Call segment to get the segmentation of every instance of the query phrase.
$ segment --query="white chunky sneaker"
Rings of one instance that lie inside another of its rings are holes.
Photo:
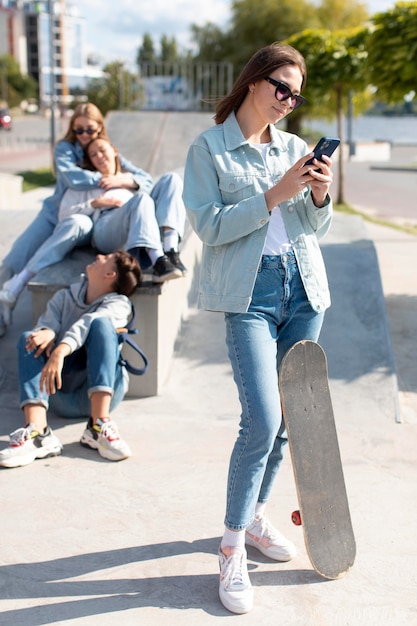
[[[251,525],[246,529],[245,538],[245,543],[257,549],[266,556],[274,560],[281,561],[288,561],[295,557],[297,553],[295,545],[285,537],[276,529],[272,525],[265,517],[259,519],[255,518]]]
[[[62,445],[49,427],[46,430],[42,435],[32,423],[11,433],[9,447],[0,451],[0,466],[7,468],[13,468],[27,465],[36,460],[59,455],[62,453]]]
[[[218,553],[220,569],[219,596],[221,602],[226,609],[233,613],[239,614],[243,614],[252,610],[253,606],[253,590],[247,570],[246,551],[239,548],[232,548],[232,554],[227,557],[220,548]]]
[[[126,442],[120,438],[116,424],[109,419],[103,419],[99,418],[94,426],[90,417],[86,428],[81,438],[80,443],[84,446],[97,450],[102,457],[112,461],[119,461],[129,457],[133,454]]]

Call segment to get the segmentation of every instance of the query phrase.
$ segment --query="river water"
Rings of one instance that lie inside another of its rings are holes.
[[[356,142],[388,141],[394,144],[402,144],[417,145],[417,116],[404,116],[398,117],[392,116],[360,116],[352,119],[352,135],[351,140]],[[323,120],[310,120],[306,119],[302,121],[304,128],[320,132],[324,135],[331,136],[337,136],[337,126],[335,121],[330,123]],[[344,128],[344,138],[346,142],[349,139],[348,134],[348,123],[345,119]]]

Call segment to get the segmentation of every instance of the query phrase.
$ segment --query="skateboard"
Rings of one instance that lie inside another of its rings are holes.
[[[292,515],[293,523],[302,525],[307,552],[310,560],[317,573],[326,579],[337,579],[345,575],[354,563],[356,550],[333,411],[329,389],[326,356],[320,345],[315,342],[307,340],[298,342],[288,350],[281,363],[279,374],[279,385],[282,409],[289,443],[299,507]]]

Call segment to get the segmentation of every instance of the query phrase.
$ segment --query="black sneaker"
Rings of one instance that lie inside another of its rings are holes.
[[[168,258],[174,266],[178,268],[182,273],[184,276],[187,272],[187,269],[182,262],[179,255],[178,251],[171,249],[171,250],[165,253]]]
[[[157,283],[162,283],[169,280],[182,277],[182,272],[178,268],[174,266],[166,255],[159,257],[153,267],[152,282]]]

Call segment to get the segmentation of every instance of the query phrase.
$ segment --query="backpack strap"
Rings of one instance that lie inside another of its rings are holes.
[[[117,328],[116,330],[118,337],[119,344],[127,343],[130,347],[140,355],[143,361],[144,365],[142,368],[137,368],[130,364],[129,361],[120,354],[119,362],[125,367],[128,372],[134,375],[144,375],[148,368],[148,360],[144,352],[129,335],[138,334],[138,330],[132,327],[135,319],[135,310],[132,303],[132,316],[125,328]]]

